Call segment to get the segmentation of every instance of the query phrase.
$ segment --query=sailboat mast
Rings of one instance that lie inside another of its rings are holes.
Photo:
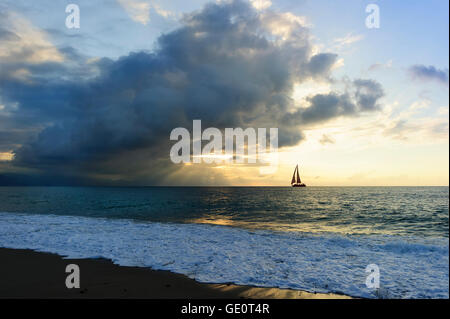
[[[292,177],[291,184],[295,184],[295,173],[297,168],[297,166],[294,170],[293,176]]]
[[[296,178],[297,176],[297,183],[301,183],[301,180],[299,175],[298,164],[296,167],[297,174]]]

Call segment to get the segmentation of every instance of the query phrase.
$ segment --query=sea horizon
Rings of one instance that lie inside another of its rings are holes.
[[[224,188],[228,187],[241,188],[259,187],[264,188],[264,187],[271,188],[269,187],[276,188],[276,187],[283,188],[292,188],[292,185],[47,185],[0,185],[0,187],[66,187],[90,187],[94,188],[98,187],[102,188],[152,188],[163,187],[194,188]],[[449,187],[449,185],[308,185],[307,188],[318,187],[359,187],[363,188],[370,187],[433,187]]]

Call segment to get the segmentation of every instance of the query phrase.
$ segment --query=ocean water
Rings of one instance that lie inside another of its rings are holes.
[[[181,273],[201,282],[246,284],[256,286],[300,289],[315,292],[331,292],[370,298],[449,298],[449,187],[309,187],[300,189],[287,187],[160,187],[138,188],[52,187],[0,187],[0,247],[25,248],[56,253],[72,258],[102,257],[108,258],[121,265],[148,267]],[[370,264],[377,264],[380,274],[380,289],[366,287],[366,267]]]

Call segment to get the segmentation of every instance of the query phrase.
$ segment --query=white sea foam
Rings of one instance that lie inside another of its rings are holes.
[[[403,298],[449,298],[449,252],[448,239],[421,240],[401,237],[374,236],[345,236],[330,234],[285,233],[266,231],[253,231],[229,227],[198,224],[171,224],[133,221],[129,220],[47,215],[0,213],[0,247],[23,248],[56,253],[71,258],[105,257],[120,265],[148,267],[181,273],[201,282],[223,283],[228,282],[266,287],[274,287],[300,289],[315,292],[336,292],[354,296],[374,298],[380,297]],[[365,269],[368,264],[377,264],[380,269],[380,280],[381,288],[377,291],[367,288],[365,284],[366,275]]]

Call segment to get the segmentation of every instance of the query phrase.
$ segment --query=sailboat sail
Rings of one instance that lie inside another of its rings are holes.
[[[307,186],[303,183],[302,183],[300,178],[299,173],[298,165],[295,166],[297,167],[295,167],[291,182],[291,185],[294,187],[305,187]]]

